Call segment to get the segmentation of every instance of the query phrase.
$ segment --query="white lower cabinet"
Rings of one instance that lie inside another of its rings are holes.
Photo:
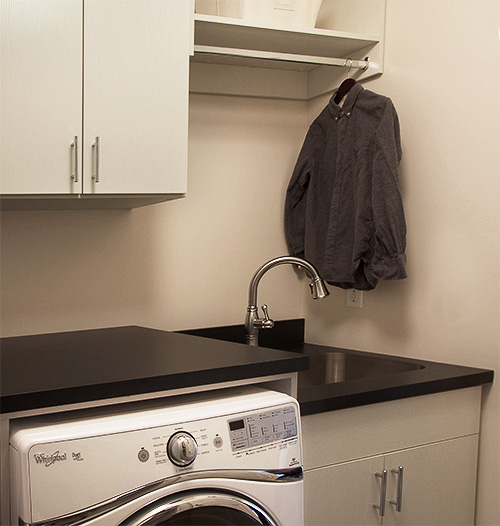
[[[403,525],[428,526],[472,525],[474,521],[480,402],[480,387],[460,390],[302,417],[304,447],[305,487],[305,526],[350,525]]]
[[[464,437],[419,447],[391,454],[385,457],[385,465],[388,472],[387,501],[396,503],[397,493],[397,476],[390,471],[402,466],[404,470],[401,498],[401,511],[397,512],[394,504],[387,505],[383,525],[444,525],[470,525],[474,523],[474,513],[477,465],[478,434]]]
[[[376,457],[368,459],[353,461],[306,471],[304,476],[305,486],[305,525],[351,525],[356,526],[368,524],[377,524],[377,512],[372,506],[379,501],[380,485],[374,474],[383,469],[383,458]]]
[[[444,526],[473,524],[477,449],[477,434],[389,454],[306,471],[305,476],[306,525],[389,525]],[[385,494],[382,488],[382,476],[384,468],[387,472]],[[399,479],[402,475],[402,482],[398,500]],[[398,501],[401,509],[397,511]]]

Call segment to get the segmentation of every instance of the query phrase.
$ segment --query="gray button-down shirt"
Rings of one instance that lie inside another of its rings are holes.
[[[396,111],[390,99],[365,89],[359,84],[355,84],[348,93],[342,107],[334,102],[334,94],[328,104],[310,127],[287,189],[285,208],[285,229],[290,252],[311,262],[328,283],[345,289],[372,290],[379,280],[407,278],[405,267],[406,227],[399,185],[398,165],[401,158],[399,122]]]

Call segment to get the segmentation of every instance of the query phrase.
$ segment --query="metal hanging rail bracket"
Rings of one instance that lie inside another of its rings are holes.
[[[195,45],[194,50],[195,54],[210,54],[259,59],[285,61],[291,62],[312,64],[333,66],[354,68],[364,70],[368,69],[369,65],[368,57],[364,60],[355,60],[340,58],[335,58],[318,56],[302,55],[286,53],[267,51],[253,50],[234,48]]]

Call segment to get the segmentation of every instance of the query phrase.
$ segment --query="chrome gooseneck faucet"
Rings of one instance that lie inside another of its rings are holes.
[[[258,346],[258,339],[259,329],[270,329],[274,326],[274,322],[271,318],[270,320],[266,304],[262,306],[264,318],[258,318],[257,295],[257,289],[261,278],[267,271],[276,266],[283,264],[290,264],[295,265],[304,270],[311,280],[310,284],[311,292],[313,299],[319,299],[327,297],[329,294],[327,287],[315,268],[307,261],[297,257],[289,256],[283,256],[271,260],[260,267],[254,275],[251,280],[249,288],[249,295],[247,311],[245,323],[246,333],[246,343],[254,346]]]

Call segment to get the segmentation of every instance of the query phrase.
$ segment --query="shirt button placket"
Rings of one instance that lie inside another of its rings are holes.
[[[341,118],[346,115],[342,110],[339,115],[335,119],[337,122],[337,155],[335,171],[335,182],[332,194],[332,199],[330,209],[329,225],[326,244],[327,248],[325,255],[324,266],[330,271],[334,270],[336,263],[336,250],[331,250],[335,245],[342,192],[342,187],[343,145],[346,132],[346,127],[347,123],[346,119]]]

